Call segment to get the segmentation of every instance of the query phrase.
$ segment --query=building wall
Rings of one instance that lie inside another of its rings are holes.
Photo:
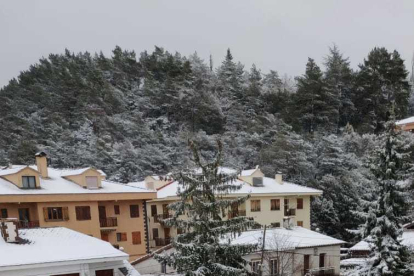
[[[325,268],[333,267],[335,270],[335,275],[339,275],[340,271],[340,248],[339,244],[334,246],[329,246],[297,249],[291,252],[267,252],[265,253],[263,270],[265,275],[270,274],[270,265],[269,260],[274,259],[279,259],[280,263],[284,263],[283,268],[283,272],[295,276],[302,276],[304,268],[304,261],[305,255],[309,255],[310,261],[310,269],[314,268],[319,268],[319,256],[321,253],[325,253]],[[254,261],[260,261],[262,253],[258,252],[242,257],[249,262]],[[282,268],[279,272],[282,273]]]
[[[239,209],[246,209],[246,216],[254,218],[254,220],[262,225],[266,225],[270,226],[273,223],[279,222],[283,228],[284,208],[284,201],[285,197],[281,196],[253,196],[243,204]],[[288,207],[296,209],[296,216],[293,217],[292,221],[296,226],[298,221],[302,221],[304,228],[310,229],[310,196],[301,196],[297,197],[289,196],[290,203]],[[162,205],[171,203],[174,201],[153,201],[147,203],[147,208],[148,218],[150,247],[155,247],[155,243],[153,240],[152,229],[157,227],[160,238],[164,238],[164,228],[160,223],[156,223],[151,216],[151,205],[157,205],[157,214],[162,214]],[[251,200],[259,200],[261,201],[261,212],[251,212]],[[274,211],[271,210],[271,199],[280,199],[280,210]],[[303,198],[303,209],[297,211],[297,198]],[[171,228],[170,233],[171,237],[175,237],[177,234],[176,228]]]
[[[102,238],[99,217],[99,211],[98,206],[102,205],[106,207],[106,213],[107,217],[117,217],[117,226],[109,228],[108,239],[111,244],[123,247],[125,252],[129,254],[131,259],[135,259],[139,256],[146,254],[145,230],[144,225],[143,200],[126,200],[124,201],[90,201],[68,202],[48,202],[15,204],[15,203],[0,204],[0,209],[7,208],[9,218],[19,218],[18,212],[18,208],[30,208],[30,215],[32,220],[38,220],[40,227],[53,227],[60,226],[69,228],[74,230],[100,239]],[[43,207],[68,207],[69,220],[57,221],[46,221],[44,218]],[[77,220],[76,215],[76,206],[90,206],[91,220]],[[139,217],[135,218],[130,218],[130,205],[139,205]],[[132,232],[141,232],[141,244],[133,244]],[[117,241],[117,237],[116,233],[126,233],[127,237],[127,241]],[[114,205],[120,205],[120,214],[115,216]]]

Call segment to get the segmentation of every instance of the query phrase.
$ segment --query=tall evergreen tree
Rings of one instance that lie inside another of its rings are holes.
[[[413,166],[412,159],[412,152],[409,147],[410,143],[395,128],[395,121],[392,120],[386,123],[386,132],[382,134],[380,138],[381,143],[371,164],[371,169],[376,181],[378,185],[378,199],[376,203],[376,207],[371,209],[368,215],[363,234],[367,242],[371,245],[372,251],[368,265],[365,269],[369,271],[371,275],[413,275],[414,271],[410,267],[409,253],[406,246],[401,244],[402,231],[402,223],[406,217],[409,205],[406,190],[412,179]],[[391,118],[393,118],[393,112],[391,112]]]
[[[403,119],[407,114],[408,109],[409,91],[409,85],[407,79],[408,73],[405,68],[404,63],[397,51],[390,53],[384,48],[374,48],[360,66],[360,70],[357,77],[357,93],[354,101],[356,105],[358,112],[356,123],[361,131],[378,133],[384,130],[385,122],[389,120],[389,111],[393,102],[395,104],[395,115],[397,119]]]
[[[317,131],[329,130],[333,128],[334,123],[333,118],[336,118],[337,109],[332,104],[334,95],[327,93],[326,87],[323,79],[323,75],[319,67],[313,59],[309,58],[306,67],[305,75],[297,78],[297,83],[298,89],[295,98],[295,104],[291,107],[293,108],[292,113],[296,113],[300,128],[304,131],[310,133]]]
[[[252,225],[253,221],[245,217],[236,217],[226,220],[222,218],[229,211],[245,202],[248,197],[229,199],[223,197],[232,191],[236,191],[242,187],[233,183],[238,174],[224,174],[219,171],[219,167],[222,161],[222,144],[218,141],[218,153],[212,162],[203,164],[200,154],[195,145],[191,141],[190,146],[192,150],[195,164],[202,170],[200,175],[193,171],[185,171],[175,174],[174,178],[179,182],[179,189],[178,194],[180,198],[178,202],[170,204],[168,208],[174,212],[173,217],[162,222],[167,226],[183,229],[189,232],[179,235],[172,243],[175,252],[168,255],[154,255],[160,263],[165,263],[177,270],[177,272],[187,276],[194,275],[201,275],[205,276],[220,275],[236,276],[249,274],[246,268],[246,261],[241,257],[251,252],[257,247],[253,245],[235,245],[230,243],[232,235],[238,234]],[[181,218],[185,214],[189,218]]]
[[[350,67],[350,63],[346,57],[345,59],[335,44],[332,48],[329,48],[330,54],[326,57],[324,66],[326,67],[325,76],[326,90],[332,100],[331,105],[337,109],[336,114],[335,131],[338,132],[340,128],[351,122],[355,109],[353,102],[353,73]]]

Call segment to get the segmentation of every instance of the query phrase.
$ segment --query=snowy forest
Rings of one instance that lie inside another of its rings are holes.
[[[355,214],[367,212],[367,203],[376,200],[377,190],[369,165],[390,115],[392,106],[398,120],[414,114],[414,103],[410,95],[409,74],[399,53],[382,48],[373,48],[356,70],[351,68],[349,59],[334,45],[329,48],[322,64],[317,64],[311,57],[303,66],[304,74],[293,78],[275,70],[265,73],[255,66],[247,68],[228,50],[221,64],[215,66],[211,61],[204,61],[195,53],[187,57],[156,47],[152,53],[145,51],[139,54],[116,47],[110,58],[103,54],[73,53],[68,50],[63,54],[53,54],[41,59],[0,90],[0,165],[34,163],[34,153],[43,149],[50,154],[52,168],[92,166],[105,170],[109,179],[123,183],[140,180],[150,174],[164,174],[190,165],[188,139],[196,141],[206,157],[213,156],[217,137],[223,142],[223,165],[238,168],[252,168],[258,164],[266,175],[271,177],[277,172],[282,172],[287,181],[324,190],[324,195],[312,201],[312,229],[318,228],[326,234],[349,241],[354,237],[347,229],[356,229],[365,219]],[[400,133],[408,149],[414,142],[411,133]]]

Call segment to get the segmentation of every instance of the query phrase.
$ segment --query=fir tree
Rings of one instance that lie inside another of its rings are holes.
[[[332,129],[333,122],[333,118],[336,118],[337,109],[332,104],[334,95],[327,93],[322,73],[318,65],[314,61],[313,59],[309,58],[306,67],[306,72],[304,76],[297,78],[298,88],[295,99],[295,104],[291,107],[293,108],[292,113],[297,114],[297,119],[302,130],[309,133],[319,130],[327,130]]]
[[[406,139],[395,128],[395,122],[392,120],[386,123],[386,132],[381,135],[381,147],[377,150],[370,167],[377,183],[379,196],[374,208],[372,208],[368,214],[363,233],[366,241],[371,245],[372,251],[368,265],[365,269],[369,271],[370,275],[413,275],[414,271],[410,269],[409,253],[406,247],[401,244],[402,231],[402,223],[405,218],[409,205],[407,199],[406,189],[411,180],[413,167],[410,146]]]
[[[154,255],[159,262],[167,264],[186,276],[195,275],[201,275],[205,276],[220,275],[236,276],[249,274],[246,268],[246,261],[241,257],[255,250],[255,245],[232,245],[230,241],[232,236],[245,230],[253,224],[252,220],[245,217],[236,217],[226,220],[222,219],[229,210],[233,210],[246,201],[248,197],[229,199],[223,197],[232,191],[236,191],[242,187],[233,183],[238,174],[226,174],[219,172],[219,167],[222,161],[222,144],[218,141],[218,153],[212,162],[204,164],[194,143],[190,142],[190,147],[193,153],[195,163],[201,170],[201,175],[191,171],[184,171],[176,174],[174,178],[180,183],[178,194],[181,200],[168,206],[174,213],[172,218],[162,221],[166,226],[184,229],[189,232],[179,235],[172,243],[175,252],[168,255]],[[185,214],[188,218],[179,217]]]

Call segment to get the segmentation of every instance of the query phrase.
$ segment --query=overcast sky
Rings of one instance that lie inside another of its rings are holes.
[[[154,45],[160,46],[171,52],[177,51],[185,55],[196,52],[207,61],[211,53],[216,67],[220,63],[225,54],[227,48],[231,48],[234,58],[242,62],[247,70],[254,63],[264,72],[273,69],[292,76],[303,74],[308,56],[321,63],[328,52],[328,47],[336,43],[344,54],[350,57],[352,66],[356,67],[374,46],[383,46],[391,50],[397,49],[406,61],[406,66],[410,69],[414,46],[414,1],[350,0],[336,1],[332,0],[274,1],[233,1],[217,0],[199,1],[195,0],[181,1],[166,0],[162,1],[106,1],[100,0],[40,1],[26,0],[0,1],[0,88],[40,58],[51,53],[62,53],[66,47],[73,52],[85,51],[94,52],[102,50],[107,56],[116,45],[138,52],[145,50],[152,51]]]

